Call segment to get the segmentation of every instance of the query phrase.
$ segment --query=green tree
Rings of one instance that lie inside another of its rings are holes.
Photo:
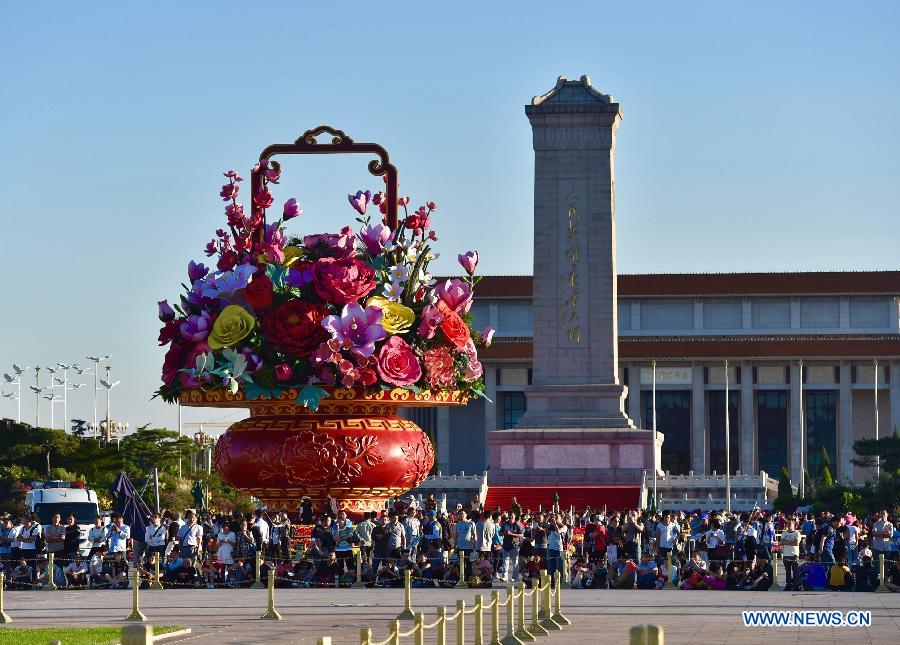
[[[803,469],[804,487],[804,497],[800,501],[802,503],[806,503],[814,497],[814,490],[811,478],[807,469]]]
[[[900,436],[896,431],[890,436],[880,437],[877,441],[873,438],[854,441],[853,449],[857,456],[851,460],[853,464],[861,467],[874,468],[879,459],[882,474],[891,477],[900,477]]]
[[[39,428],[34,428],[29,431],[28,441],[17,444],[10,452],[10,456],[14,459],[23,459],[32,463],[30,465],[38,466],[34,462],[34,457],[40,456],[45,476],[50,478],[51,466],[53,459],[63,460],[67,456],[73,453],[78,447],[79,443],[78,439],[58,430]]]
[[[778,484],[778,493],[773,505],[776,510],[787,511],[794,509],[797,505],[797,501],[792,488],[789,474],[786,468],[782,466]]]
[[[136,469],[134,474],[147,476],[155,466],[161,470],[176,467],[179,458],[187,458],[195,446],[192,440],[183,436],[179,436],[177,432],[161,428],[154,428],[141,430],[133,434],[125,436],[121,443],[121,452],[126,463],[130,463]]]

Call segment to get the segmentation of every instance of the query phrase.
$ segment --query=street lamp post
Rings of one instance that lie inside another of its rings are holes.
[[[657,419],[656,396],[656,375],[657,369],[656,360],[652,360],[652,427],[653,431],[652,452],[653,457],[652,461],[653,471],[653,504],[654,510],[659,507],[657,495],[657,472],[658,468],[657,459]]]
[[[806,496],[805,483],[806,465],[805,456],[806,422],[804,410],[803,373],[804,375],[804,360],[799,360],[799,398],[800,444],[799,448],[800,452],[800,463],[801,469],[799,486],[800,498],[802,499]]]
[[[873,360],[874,366],[874,376],[873,380],[874,384],[874,406],[875,428],[876,454],[875,466],[876,474],[876,482],[880,481],[880,456],[877,445],[879,440],[879,416],[878,393],[879,382],[878,374],[879,364],[877,358]],[[892,400],[892,406],[894,403]]]
[[[729,364],[727,358],[725,361],[725,470],[726,512],[730,514],[731,510],[731,493],[730,470],[730,417],[729,394]]]
[[[93,415],[93,422],[95,429],[97,426],[97,392],[99,388],[98,384],[99,374],[99,363],[112,357],[108,355],[105,356],[88,356],[87,359],[95,363],[93,371],[94,377]]]
[[[39,406],[40,396],[41,390],[39,382],[39,374],[41,368],[36,366],[35,369],[35,384],[32,388],[35,394],[35,414],[36,412],[35,421],[35,426],[36,428],[40,427],[39,414]]]

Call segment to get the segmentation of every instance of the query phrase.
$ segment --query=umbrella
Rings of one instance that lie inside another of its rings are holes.
[[[124,472],[121,472],[117,477],[110,489],[112,495],[115,501],[114,510],[122,516],[125,524],[130,525],[132,538],[142,542],[149,522],[150,510]]]

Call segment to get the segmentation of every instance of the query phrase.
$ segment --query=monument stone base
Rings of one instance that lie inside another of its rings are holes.
[[[653,432],[649,430],[614,428],[549,429],[518,428],[488,433],[488,446],[491,468],[488,475],[490,485],[587,484],[640,484],[645,471],[653,472]],[[656,446],[658,465],[664,435],[657,433]]]

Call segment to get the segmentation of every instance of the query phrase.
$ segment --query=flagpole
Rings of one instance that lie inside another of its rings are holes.
[[[730,471],[730,418],[729,395],[729,366],[727,358],[725,361],[725,470],[726,512],[730,514],[731,510],[731,494]]]
[[[657,459],[657,421],[656,398],[656,360],[652,360],[652,368],[653,372],[652,379],[652,419],[653,439],[652,443],[653,465],[653,496],[654,510],[659,507],[657,492],[657,472],[658,468]]]
[[[876,456],[875,466],[876,472],[876,484],[880,479],[880,454],[878,453],[879,429],[879,417],[878,394],[878,360],[877,357],[874,361],[874,404],[875,426]]]
[[[179,399],[177,410],[178,410],[178,432],[179,440],[182,436],[182,407]],[[182,478],[182,458],[179,452],[178,467],[178,475],[180,481]]]
[[[801,499],[805,498],[806,492],[805,488],[806,472],[805,449],[806,422],[804,413],[803,390],[803,373],[804,363],[801,359],[799,362],[799,398],[800,444],[799,448],[801,469],[799,487]]]

